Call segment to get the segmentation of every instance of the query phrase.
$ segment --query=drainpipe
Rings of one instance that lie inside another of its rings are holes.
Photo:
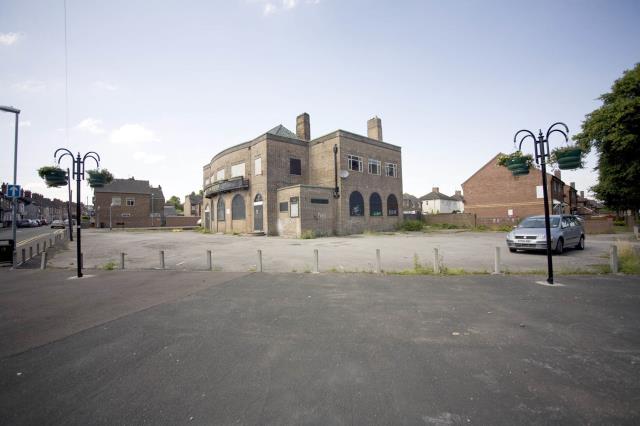
[[[334,198],[339,198],[340,196],[339,192],[338,179],[338,166],[337,157],[338,149],[337,144],[333,146],[334,160],[334,177],[335,183],[334,194]]]

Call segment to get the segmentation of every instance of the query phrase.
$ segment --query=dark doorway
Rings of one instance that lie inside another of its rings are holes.
[[[260,193],[255,196],[254,203],[254,231],[263,231],[263,199]]]

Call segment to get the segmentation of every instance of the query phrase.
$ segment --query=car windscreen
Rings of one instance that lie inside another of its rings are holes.
[[[545,218],[525,218],[518,226],[518,228],[545,228]],[[558,227],[560,221],[560,217],[551,217],[550,220],[551,227]]]

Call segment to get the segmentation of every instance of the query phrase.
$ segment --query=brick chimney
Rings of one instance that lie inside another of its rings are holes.
[[[574,189],[575,189],[575,182],[570,182],[570,187]]]
[[[381,119],[376,116],[376,117],[369,119],[367,123],[367,136],[372,139],[375,139],[379,141],[383,140],[382,134],[382,130]]]
[[[437,193],[439,193],[439,187],[432,187],[432,192]]]
[[[462,196],[461,190],[456,190],[455,193],[456,197],[457,196],[463,197]]]
[[[580,197],[583,198],[584,198],[584,191],[580,191]]]
[[[561,180],[561,171],[558,169],[554,171],[554,176]]]
[[[298,138],[302,140],[309,141],[310,139],[310,117],[308,113],[302,113],[297,117],[296,122],[296,134]]]

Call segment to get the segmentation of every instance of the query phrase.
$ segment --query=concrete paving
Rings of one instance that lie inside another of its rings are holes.
[[[313,249],[319,249],[320,271],[374,271],[376,261],[376,248],[381,250],[382,266],[387,272],[414,268],[414,255],[424,266],[433,264],[433,249],[438,248],[444,265],[451,268],[463,268],[468,271],[493,271],[495,247],[500,247],[503,267],[507,271],[542,271],[546,269],[546,256],[542,253],[509,253],[505,243],[505,232],[466,232],[400,233],[389,235],[358,235],[307,240],[283,238],[202,234],[192,231],[175,232],[153,231],[138,232],[90,230],[83,233],[84,266],[91,268],[99,268],[110,262],[119,263],[119,252],[126,252],[126,267],[130,269],[150,269],[159,267],[159,250],[165,250],[165,267],[172,269],[195,270],[206,268],[206,251],[212,249],[214,268],[225,271],[246,271],[255,270],[257,263],[257,249],[262,249],[264,271],[275,272],[297,272],[312,271],[314,264]],[[561,256],[554,256],[557,271],[598,270],[598,265],[606,264],[610,245],[618,238],[630,239],[630,235],[588,236],[585,251],[571,250]],[[75,247],[70,245],[68,251],[55,255],[51,260],[51,266],[61,268],[72,268],[75,264]]]
[[[640,283],[638,277],[563,276],[563,286],[548,287],[535,284],[536,276],[476,276],[454,277],[384,276],[365,274],[253,274],[237,276],[213,273],[143,272],[103,272],[82,280],[70,280],[68,271],[11,271],[2,285],[0,342],[4,352],[0,362],[0,418],[2,424],[416,424],[440,425],[463,424],[638,424],[640,420]],[[34,339],[14,342],[20,332],[34,334]]]

